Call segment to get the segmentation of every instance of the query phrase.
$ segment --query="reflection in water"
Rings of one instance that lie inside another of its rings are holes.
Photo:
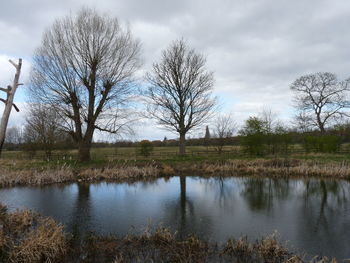
[[[305,243],[312,243],[314,247],[322,249],[317,240],[322,240],[328,243],[328,249],[335,251],[339,248],[339,237],[346,235],[350,236],[349,207],[349,184],[341,181],[331,180],[306,180],[304,183],[303,203],[300,214],[304,215],[299,228],[299,235],[304,236],[306,231],[312,235],[312,238],[308,238]],[[350,245],[347,244],[348,257],[350,253]]]
[[[248,235],[253,240],[277,230],[285,240],[289,240],[289,244],[298,250],[320,255],[336,256],[340,259],[350,257],[349,239],[350,233],[350,183],[346,181],[308,179],[304,180],[263,178],[248,177],[244,178],[202,178],[179,176],[168,180],[162,179],[151,182],[140,182],[132,184],[103,183],[93,184],[82,183],[66,185],[55,185],[43,187],[17,187],[0,190],[0,200],[13,209],[27,207],[35,210],[44,215],[51,216],[65,225],[67,230],[72,233],[78,243],[80,238],[90,231],[103,234],[113,233],[121,235],[128,233],[130,229],[142,229],[150,222],[156,227],[159,223],[176,231],[183,237],[194,232],[203,238],[221,242],[232,236]]]
[[[83,239],[84,235],[88,234],[88,231],[90,231],[90,193],[90,183],[77,183],[78,189],[76,204],[75,204],[70,221],[67,225],[68,229],[72,233],[74,241],[78,242]]]
[[[164,212],[165,216],[163,224],[177,230],[178,236],[183,238],[189,235],[194,233],[199,234],[204,238],[209,236],[207,232],[210,232],[210,222],[209,217],[203,216],[203,211],[196,211],[193,203],[191,199],[187,196],[186,179],[186,175],[180,175],[179,178],[180,185],[179,198],[175,199],[169,201],[164,203]]]
[[[246,199],[249,205],[252,210],[262,210],[271,211],[273,208],[274,198],[281,200],[288,198],[290,186],[289,188],[289,179],[254,178],[248,178],[244,183],[243,195]]]

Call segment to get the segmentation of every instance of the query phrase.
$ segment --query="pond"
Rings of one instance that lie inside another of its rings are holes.
[[[293,250],[301,253],[306,252],[310,255],[322,255],[339,259],[350,258],[350,182],[341,180],[297,179],[279,179],[248,177],[236,178],[205,178],[179,176],[181,177],[162,178],[149,182],[139,182],[131,184],[103,182],[94,184],[80,183],[53,185],[42,187],[19,187],[0,189],[0,201],[8,206],[10,210],[21,208],[30,208],[46,216],[51,216],[65,225],[66,229],[76,236],[82,236],[90,231],[101,234],[114,234],[123,235],[127,233],[140,231],[148,225],[155,226],[162,225],[177,231],[182,236],[194,233],[207,240],[221,242],[225,241],[229,238],[247,235],[250,240],[254,240],[277,230],[282,240],[287,242],[287,246]]]

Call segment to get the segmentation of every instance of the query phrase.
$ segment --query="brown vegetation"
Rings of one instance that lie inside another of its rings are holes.
[[[62,226],[57,224],[52,218],[44,218],[28,210],[18,211],[11,213],[8,212],[6,207],[0,204],[0,262],[50,262],[62,256],[66,251],[66,237]]]
[[[182,174],[186,174],[200,176],[253,176],[286,177],[292,176],[303,177],[330,177],[344,179],[350,178],[350,164],[347,162],[329,162],[325,163],[293,159],[256,159],[254,160],[237,160],[194,162],[189,163],[185,162],[172,164],[156,163],[153,162],[140,165],[126,163],[117,165],[110,164],[100,168],[74,168],[64,165],[54,168],[40,168],[10,169],[9,164],[3,166],[1,162],[0,175],[0,187],[8,187],[18,185],[40,185],[80,181],[85,181],[94,182],[103,180],[120,182],[153,179],[163,176],[170,176]]]
[[[62,183],[78,181],[90,181],[111,180],[116,181],[143,180],[151,178],[155,178],[159,176],[159,170],[156,165],[151,164],[140,167],[133,165],[131,166],[127,165],[123,165],[99,168],[83,168],[79,171],[74,169],[71,167],[63,165],[54,169],[50,168],[29,168],[25,170],[14,170],[6,168],[0,168],[0,187],[8,187],[18,185],[43,185],[57,183]]]
[[[269,160],[263,159],[258,159],[254,160],[230,160],[223,162],[212,162],[196,163],[189,165],[182,165],[176,169],[177,172],[186,173],[191,173],[196,175],[213,176],[239,176],[252,175],[261,176],[284,177],[290,176],[311,177],[322,177],[345,178],[350,178],[350,164],[347,162],[335,162],[321,163],[313,161],[304,161],[293,159],[273,159]]]
[[[305,261],[301,257],[294,255],[287,250],[279,241],[275,233],[250,244],[246,238],[241,238],[237,241],[231,239],[222,245],[212,243],[202,240],[195,236],[189,236],[184,239],[179,239],[176,234],[165,228],[159,228],[152,232],[148,228],[140,235],[128,235],[122,238],[114,237],[98,237],[94,236],[90,237],[80,250],[86,252],[86,257],[82,262],[112,262],[116,263],[133,262],[192,262],[196,263],[209,262],[272,263],[303,263],[307,262],[314,263],[336,263],[335,259],[331,260],[324,258],[315,257],[312,261]],[[76,262],[78,255],[65,257],[65,262]]]
[[[67,182],[75,180],[75,176],[72,169],[66,166],[62,166],[55,169],[36,169],[18,170],[0,169],[0,187],[6,187],[18,185],[43,185],[47,184]]]
[[[152,165],[147,165],[142,167],[132,166],[107,167],[103,168],[99,168],[85,169],[80,172],[78,176],[78,180],[87,181],[110,180],[118,181],[121,180],[141,180],[151,178],[155,178],[159,176],[159,170],[156,166]]]
[[[123,237],[110,236],[104,237],[91,235],[80,242],[70,242],[62,227],[50,218],[44,218],[28,210],[9,213],[4,205],[0,205],[0,262],[112,262],[116,263],[123,262],[240,262],[273,263],[277,262],[294,263],[301,263],[308,262],[288,251],[280,242],[276,233],[251,243],[245,236],[237,240],[231,239],[221,245],[202,240],[195,236],[191,235],[184,239],[180,239],[177,234],[166,228],[158,228],[152,232],[148,227],[142,234],[130,234]],[[335,259],[331,260],[324,258],[315,257],[310,263],[336,263]]]

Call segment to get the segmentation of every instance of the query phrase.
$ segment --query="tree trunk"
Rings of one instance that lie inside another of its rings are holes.
[[[90,153],[91,146],[91,142],[83,141],[79,143],[79,161],[83,162],[87,162],[91,160]]]
[[[186,153],[185,138],[185,134],[180,134],[179,147],[179,154],[181,155],[185,155]]]
[[[321,133],[323,133],[321,134],[325,133],[325,131],[324,124],[321,120],[320,114],[317,114],[317,123]]]
[[[1,90],[7,93],[7,99],[1,101],[5,103],[5,108],[1,119],[0,126],[0,157],[1,155],[2,149],[5,139],[8,122],[12,107],[13,107],[13,105],[18,112],[18,109],[13,103],[14,96],[18,86],[20,85],[19,82],[20,72],[21,74],[22,59],[19,59],[19,60],[18,64],[16,64],[10,60],[10,63],[16,68],[16,72],[12,86],[9,86],[7,90],[3,89]]]
[[[185,211],[186,205],[186,177],[185,175],[181,175],[180,178],[180,195],[181,205],[182,211]]]

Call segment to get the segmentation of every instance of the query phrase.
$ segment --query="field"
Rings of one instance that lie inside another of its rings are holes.
[[[116,148],[112,147],[96,148],[91,148],[91,161],[88,163],[80,163],[77,161],[78,157],[78,150],[53,151],[51,160],[47,160],[43,151],[39,151],[32,153],[21,151],[5,151],[3,152],[0,164],[3,168],[7,167],[13,169],[24,169],[38,167],[60,167],[65,164],[75,167],[99,167],[108,164],[115,164],[128,163],[132,165],[139,163],[143,165],[154,161],[166,164],[178,164],[185,163],[190,164],[204,161],[207,162],[218,162],[230,160],[247,160],[247,161],[276,159],[295,159],[303,161],[308,161],[317,164],[338,163],[341,165],[346,165],[350,164],[350,153],[343,150],[337,153],[305,153],[299,145],[294,145],[290,154],[284,155],[279,154],[262,156],[252,156],[243,153],[239,146],[225,146],[221,154],[217,151],[215,147],[197,146],[188,146],[186,156],[180,156],[178,153],[178,147],[155,147],[149,157],[140,154],[138,147],[120,147]]]
[[[145,159],[145,157],[139,154],[139,149],[136,147],[106,147],[104,148],[91,148],[91,158],[94,160],[123,159]],[[45,159],[43,151],[32,152],[16,151],[4,151],[2,154],[2,158],[7,159]],[[148,159],[165,159],[172,158],[178,154],[178,147],[154,147],[152,152]],[[189,146],[186,148],[188,156],[197,156],[218,155],[216,148],[212,147],[200,146]],[[67,150],[63,151],[54,151],[52,155],[54,160],[63,158],[76,160],[78,154],[77,150]],[[238,154],[239,150],[239,146],[225,146],[223,150],[223,155],[228,154]]]

